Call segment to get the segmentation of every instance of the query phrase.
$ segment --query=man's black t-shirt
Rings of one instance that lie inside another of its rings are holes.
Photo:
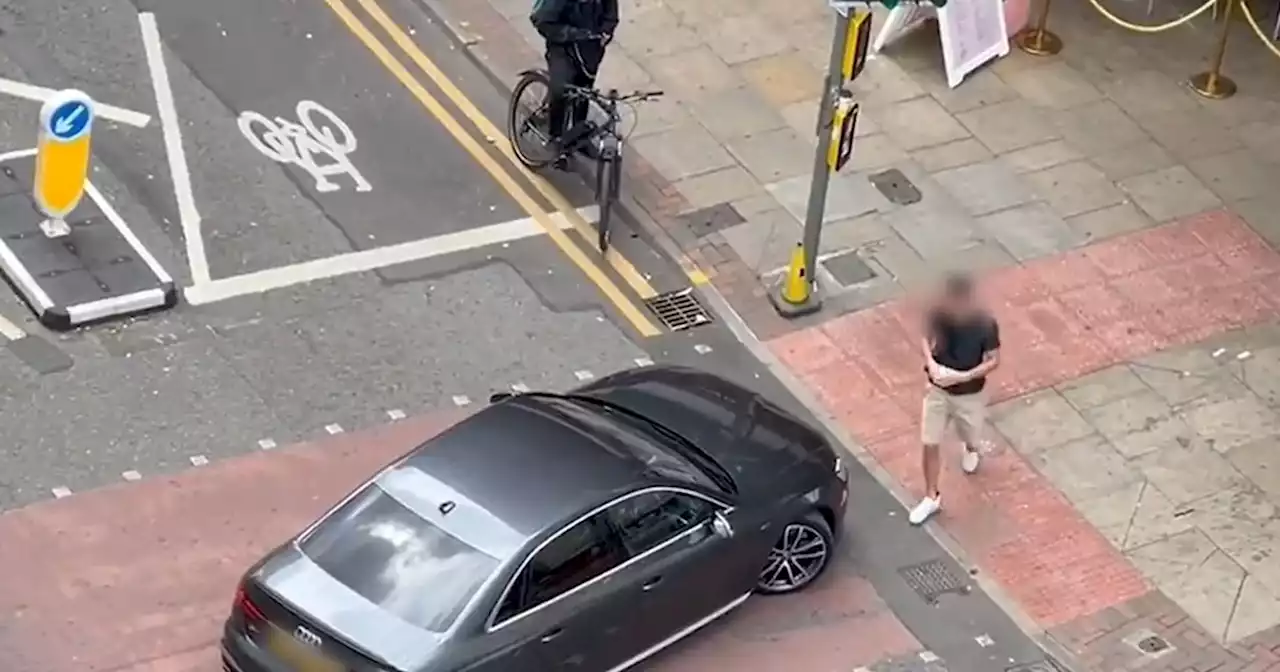
[[[935,361],[942,366],[962,372],[972,370],[981,364],[986,354],[997,350],[1000,346],[999,330],[996,320],[988,314],[980,312],[963,318],[959,318],[938,309],[929,315],[929,334],[934,345],[932,354]],[[951,394],[972,394],[982,391],[985,385],[985,377],[944,388]]]

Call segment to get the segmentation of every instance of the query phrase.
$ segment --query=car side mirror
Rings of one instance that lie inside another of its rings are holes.
[[[734,535],[733,527],[723,512],[716,512],[711,522],[711,528],[715,535],[725,539],[730,538]]]

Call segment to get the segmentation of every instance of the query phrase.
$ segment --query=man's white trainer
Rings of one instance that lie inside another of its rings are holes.
[[[940,495],[932,497],[925,497],[909,512],[909,522],[913,525],[921,525],[941,509]]]
[[[977,448],[970,448],[966,446],[963,453],[961,463],[962,470],[967,474],[973,474],[978,470],[981,460],[981,454]]]

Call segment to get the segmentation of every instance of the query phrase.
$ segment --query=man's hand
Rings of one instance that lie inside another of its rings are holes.
[[[614,34],[611,32],[607,32],[602,34],[601,38],[601,42],[602,46],[608,46],[612,42],[614,38]]]

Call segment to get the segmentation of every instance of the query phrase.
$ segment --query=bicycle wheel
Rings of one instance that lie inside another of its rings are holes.
[[[618,200],[621,175],[621,156],[615,154],[601,159],[597,162],[597,184],[596,193],[599,215],[597,226],[598,238],[598,248],[602,254],[608,251],[610,236],[610,230],[614,208]]]
[[[509,102],[507,135],[517,159],[529,169],[538,170],[554,162],[557,157],[549,142],[547,118],[550,87],[549,79],[545,72],[531,71],[522,75],[513,91]]]

